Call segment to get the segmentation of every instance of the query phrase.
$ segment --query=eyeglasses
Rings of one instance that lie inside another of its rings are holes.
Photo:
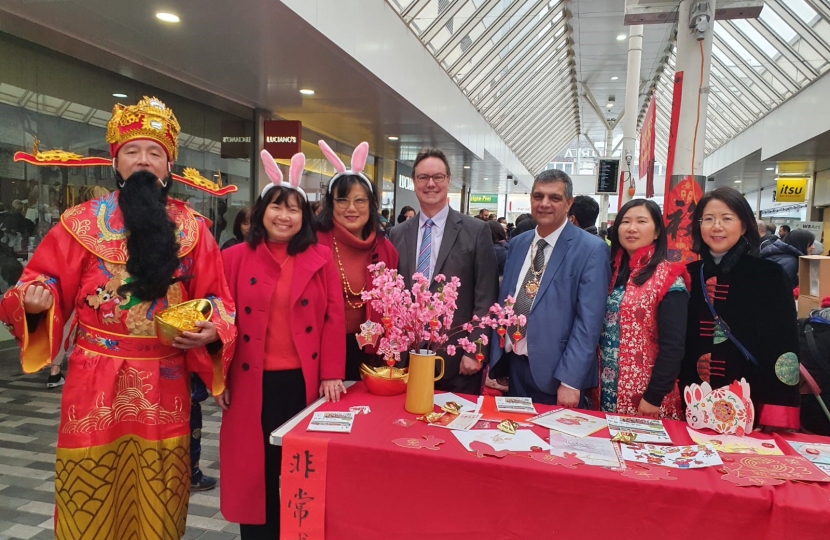
[[[342,198],[335,198],[334,201],[337,207],[344,210],[349,208],[351,204],[354,204],[355,208],[359,210],[367,209],[369,201],[369,198],[358,198],[354,199]]]
[[[449,176],[445,174],[440,173],[438,174],[430,175],[424,174],[420,174],[414,177],[417,182],[423,184],[428,183],[431,178],[436,184],[442,184],[446,182],[449,178]]]
[[[710,227],[714,226],[716,222],[723,226],[729,226],[733,224],[737,221],[737,217],[731,214],[727,214],[717,218],[713,216],[706,216],[699,220],[700,224],[705,227]]]

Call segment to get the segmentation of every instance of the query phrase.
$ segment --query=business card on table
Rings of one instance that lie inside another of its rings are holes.
[[[530,414],[537,414],[531,398],[521,397],[510,397],[496,396],[495,399],[497,410],[500,412],[504,412]]]
[[[335,411],[314,412],[312,419],[307,428],[307,431],[338,432],[339,433],[350,433],[357,413],[349,411],[347,412]]]
[[[470,413],[466,413],[462,412],[457,415],[446,414],[435,422],[428,425],[456,430],[467,431],[477,424],[478,421],[482,418],[482,414]]]

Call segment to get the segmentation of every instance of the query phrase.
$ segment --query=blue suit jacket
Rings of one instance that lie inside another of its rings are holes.
[[[590,388],[598,384],[598,363],[596,350],[605,314],[608,288],[611,275],[609,247],[601,238],[590,234],[567,222],[556,243],[541,280],[539,290],[528,315],[527,330],[529,364],[536,386],[547,393],[556,394],[561,381],[577,389]],[[509,243],[509,252],[498,300],[502,304],[508,295],[514,296],[521,269],[536,232],[532,229],[516,237]],[[491,369],[505,353],[499,345],[499,336],[494,332],[491,341]],[[508,330],[507,340],[512,330]]]

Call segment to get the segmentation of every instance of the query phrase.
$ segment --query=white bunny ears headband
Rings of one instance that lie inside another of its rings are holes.
[[[328,191],[331,192],[335,181],[340,177],[346,175],[355,175],[359,177],[363,180],[369,191],[369,194],[373,192],[372,183],[363,173],[368,156],[369,146],[367,142],[361,142],[355,149],[352,156],[351,164],[351,168],[347,169],[343,162],[324,140],[319,140],[318,144],[327,160],[330,162],[337,172],[331,179],[329,183]]]
[[[273,187],[278,186],[296,190],[300,193],[305,201],[308,201],[307,195],[300,186],[301,179],[305,164],[305,155],[302,153],[298,153],[292,156],[289,171],[289,182],[284,181],[282,173],[271,154],[266,150],[261,150],[261,157],[266,173],[272,182],[266,185],[262,191],[260,197],[264,198],[268,191]]]

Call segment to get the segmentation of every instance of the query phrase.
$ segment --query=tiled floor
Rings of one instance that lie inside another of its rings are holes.
[[[60,389],[47,389],[45,384],[48,373],[23,375],[20,368],[17,348],[0,351],[0,540],[13,539],[53,539],[54,485],[54,454],[59,416]],[[238,540],[238,525],[226,522],[219,511],[219,487],[210,491],[195,493],[191,496],[186,532],[183,538],[189,540]],[[201,465],[206,474],[218,477],[218,437],[221,414],[214,401],[210,399],[202,404],[204,417]]]

